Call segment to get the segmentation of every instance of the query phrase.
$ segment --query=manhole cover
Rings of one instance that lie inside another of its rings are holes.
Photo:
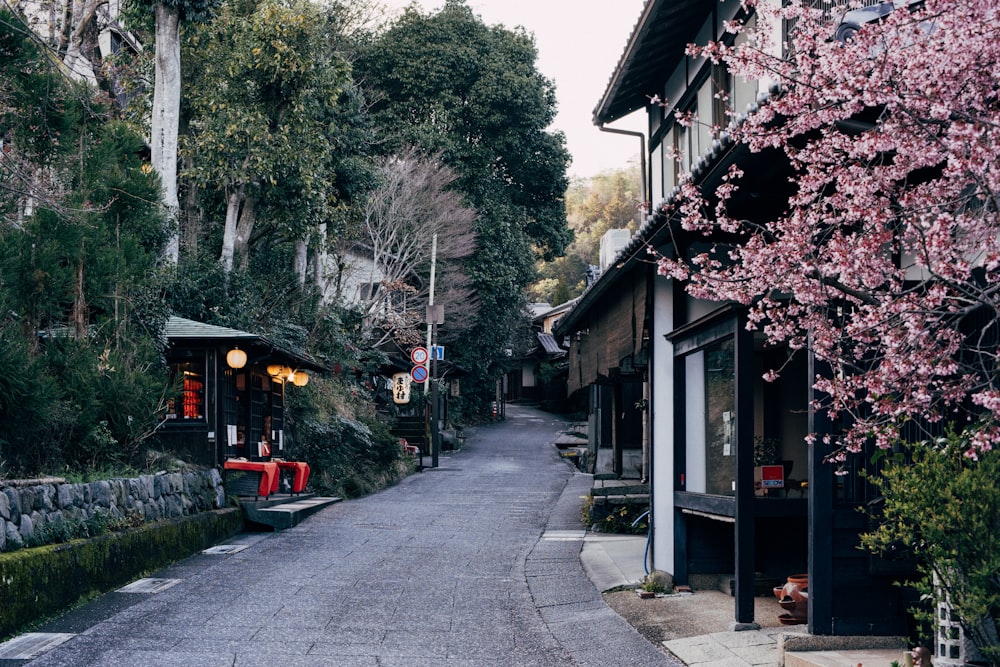
[[[181,579],[167,579],[145,578],[136,581],[122,588],[118,589],[118,593],[148,593],[150,594],[162,592],[179,583]]]
[[[75,634],[63,633],[29,633],[14,638],[0,645],[0,659],[19,660],[27,660],[32,659],[76,636]]]
[[[200,553],[210,555],[231,555],[242,551],[246,549],[248,545],[228,544],[226,545],[217,545],[204,550]]]

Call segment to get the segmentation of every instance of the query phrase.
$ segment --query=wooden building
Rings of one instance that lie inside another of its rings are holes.
[[[828,452],[819,444],[807,445],[804,436],[836,428],[811,408],[811,379],[821,370],[807,353],[765,346],[762,334],[747,331],[745,311],[737,305],[696,300],[686,293],[684,284],[657,274],[646,249],[651,246],[666,256],[689,256],[707,249],[703,238],[686,235],[677,216],[664,215],[662,205],[674,199],[683,173],[711,191],[733,163],[747,174],[732,205],[748,220],[767,220],[785,207],[790,191],[788,165],[779,150],[754,154],[710,131],[765,100],[771,82],[736,79],[722,66],[684,52],[687,44],[727,38],[725,22],[745,17],[740,3],[705,0],[648,0],[593,117],[599,127],[644,108],[647,120],[644,186],[656,211],[556,327],[555,335],[569,337],[569,390],[590,392],[591,431],[612,445],[614,473],[636,476],[628,452],[642,451],[640,475],[651,485],[651,567],[672,573],[679,584],[710,575],[733,585],[735,623],[754,625],[754,596],[764,586],[797,574],[808,574],[808,630],[817,635],[906,635],[905,590],[893,585],[894,568],[859,549],[859,534],[868,527],[862,509],[874,496],[857,468],[840,477],[822,460]],[[701,122],[689,126],[674,122],[676,110],[695,113]],[[764,370],[785,365],[778,383],[763,383]],[[666,107],[649,103],[653,94],[671,102]]]
[[[205,324],[178,317],[170,317],[164,331],[169,344],[166,355],[171,375],[180,384],[181,394],[171,401],[165,420],[156,436],[161,447],[193,463],[219,467],[228,459],[262,460],[283,456],[288,438],[284,413],[285,393],[306,384],[310,373],[327,370],[308,355],[283,348],[262,336],[229,328]]]

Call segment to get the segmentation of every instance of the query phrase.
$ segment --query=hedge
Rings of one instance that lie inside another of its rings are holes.
[[[0,637],[7,637],[41,619],[67,609],[80,602],[125,585],[139,576],[197,552],[232,536],[243,528],[242,514],[238,508],[226,508],[148,524],[121,532],[116,532],[62,544],[50,545],[0,554]]]

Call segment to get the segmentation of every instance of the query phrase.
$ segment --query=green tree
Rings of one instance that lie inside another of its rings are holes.
[[[612,229],[629,229],[636,232],[640,215],[640,181],[639,168],[633,167],[608,171],[591,178],[574,180],[570,185],[566,197],[567,221],[575,236],[564,256],[550,261],[540,261],[538,267],[539,280],[531,285],[529,292],[535,300],[549,302],[556,306],[578,296],[586,289],[586,274],[589,266],[599,264],[600,241],[605,232]]]
[[[159,182],[142,161],[143,140],[118,121],[109,120],[108,108],[91,87],[70,84],[60,76],[50,60],[7,21],[0,20],[0,81],[3,85],[5,137],[2,166],[6,183],[20,184],[8,202],[11,223],[0,228],[0,331],[6,353],[19,355],[22,361],[0,388],[0,455],[17,469],[32,472],[67,465],[94,466],[131,460],[155,424],[164,387],[155,336],[164,308],[154,284],[157,278],[156,260],[163,241],[162,219],[158,216]]]
[[[232,271],[236,257],[246,269],[250,243],[262,234],[257,222],[271,226],[268,232],[291,242],[304,238],[320,224],[330,219],[338,205],[336,124],[333,112],[350,85],[347,63],[327,46],[329,22],[321,8],[309,2],[235,2],[224,4],[214,22],[200,26],[190,37],[190,131],[182,144],[193,165],[187,173],[195,185],[221,197],[224,208],[220,257],[225,274]]]
[[[398,20],[360,51],[356,67],[372,101],[372,112],[387,154],[410,144],[429,154],[438,153],[457,174],[456,188],[479,213],[477,229],[480,249],[468,260],[468,272],[478,292],[481,309],[472,328],[452,357],[472,372],[471,382],[463,382],[463,393],[471,389],[473,404],[482,405],[493,393],[492,380],[503,372],[504,350],[511,348],[522,317],[525,287],[533,279],[535,256],[551,258],[562,254],[572,237],[565,223],[566,168],[569,160],[563,135],[546,131],[555,114],[554,85],[536,70],[537,53],[532,37],[523,31],[485,25],[462,0],[448,0],[440,11],[424,15],[411,6]],[[446,313],[446,318],[463,318],[463,313]]]
[[[220,0],[131,0],[126,6],[127,14],[135,21],[137,30],[145,19],[152,18],[153,43],[153,86],[151,108],[150,144],[152,169],[160,176],[162,205],[164,209],[166,236],[163,253],[167,260],[176,265],[179,257],[179,239],[176,224],[179,207],[177,178],[178,172],[178,139],[181,121],[182,77],[181,66],[181,29],[183,24],[194,25],[209,20],[218,5]]]

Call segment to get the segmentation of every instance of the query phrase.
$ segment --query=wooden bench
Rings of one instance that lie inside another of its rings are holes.
[[[308,464],[304,462],[286,461],[282,459],[271,459],[278,467],[279,471],[291,471],[293,475],[291,486],[291,494],[298,494],[304,491],[309,478],[310,470]],[[275,493],[278,489],[279,477],[276,477],[271,491]]]
[[[269,461],[252,461],[237,459],[229,459],[224,462],[224,471],[238,471],[244,473],[253,473],[259,476],[256,487],[240,487],[235,484],[230,484],[230,489],[238,495],[250,495],[250,493],[241,493],[241,491],[254,491],[255,498],[262,497],[266,498],[272,493],[276,491],[279,480],[279,468],[277,463]]]

